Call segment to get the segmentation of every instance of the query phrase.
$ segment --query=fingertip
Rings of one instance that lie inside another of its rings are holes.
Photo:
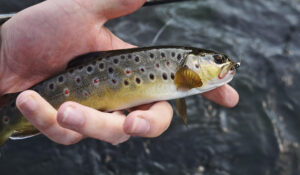
[[[23,104],[27,99],[29,96],[29,98],[32,97],[36,96],[37,94],[35,91],[31,90],[27,90],[22,92],[17,96],[16,103],[16,105],[19,106]]]
[[[18,95],[16,101],[16,105],[19,110],[23,113],[26,118],[30,118],[30,117],[34,116],[34,115],[39,107],[39,103],[42,99],[40,95],[36,92],[32,90],[26,90]]]
[[[225,85],[219,87],[213,90],[206,92],[202,94],[205,98],[225,107],[231,108],[236,106],[238,103],[239,99],[239,95],[236,90],[229,85],[225,84]]]
[[[132,135],[144,137],[156,137],[162,134],[169,126],[173,115],[173,111],[171,105],[164,101],[160,101],[162,102],[157,102],[152,105],[149,109],[145,110],[137,110],[130,113],[125,120],[123,128],[125,133]]]
[[[232,91],[228,93],[231,95],[227,98],[229,99],[228,102],[228,107],[230,108],[234,107],[238,104],[239,100],[239,95],[237,91],[233,88],[231,86],[227,86],[229,87],[228,91]]]

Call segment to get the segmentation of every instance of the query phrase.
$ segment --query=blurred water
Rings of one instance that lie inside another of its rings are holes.
[[[43,136],[16,142],[10,141],[0,149],[0,174],[6,175],[15,174],[31,175],[40,174],[73,175],[110,174],[135,174],[139,175],[158,174],[219,175],[293,175],[300,174],[300,150],[299,146],[300,136],[300,93],[299,89],[300,63],[300,0],[238,0],[201,0],[194,2],[187,2],[143,8],[134,14],[110,22],[106,25],[122,39],[140,46],[157,45],[183,45],[199,47],[221,51],[243,62],[231,85],[237,89],[240,95],[240,101],[238,106],[232,109],[227,109],[214,104],[198,96],[187,98],[189,122],[188,127],[184,126],[179,118],[175,116],[168,131],[158,138],[153,139],[133,138],[128,142],[115,146],[89,139],[72,146],[63,146],[53,143]]]

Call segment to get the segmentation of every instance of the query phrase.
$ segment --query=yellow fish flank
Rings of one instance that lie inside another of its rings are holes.
[[[56,108],[66,101],[74,101],[87,106],[104,111],[111,111],[123,109],[151,102],[163,100],[180,99],[176,104],[180,105],[179,112],[186,122],[185,102],[181,99],[184,97],[201,93],[213,89],[231,81],[239,64],[232,61],[226,55],[217,53],[213,51],[190,47],[168,46],[158,46],[156,47],[149,47],[89,53],[78,57],[71,61],[66,71],[40,83],[30,88],[37,92]],[[13,139],[30,137],[38,132],[22,115],[16,107],[15,102],[18,93],[5,95],[6,103],[0,107],[0,146],[9,138]]]

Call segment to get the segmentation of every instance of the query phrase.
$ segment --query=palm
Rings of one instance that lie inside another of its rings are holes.
[[[115,49],[123,47],[130,47],[130,45],[121,41],[112,35],[103,25],[105,21],[104,19],[97,19],[96,16],[85,9],[70,11],[58,10],[59,7],[53,8],[47,8],[44,9],[38,8],[27,9],[16,16],[5,24],[2,29],[3,41],[5,41],[5,47],[2,48],[4,54],[0,58],[2,62],[7,64],[1,64],[0,70],[4,70],[0,74],[2,77],[11,77],[0,83],[5,86],[0,86],[0,93],[5,93],[23,90],[64,69],[66,65],[73,57],[83,53],[98,50],[104,50]],[[77,4],[66,3],[63,9],[70,9],[78,7]],[[56,5],[54,1],[50,1],[49,4]],[[72,7],[66,7],[67,4]],[[8,28],[14,30],[6,30]]]

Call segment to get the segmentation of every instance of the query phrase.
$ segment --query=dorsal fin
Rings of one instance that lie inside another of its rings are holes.
[[[111,55],[112,51],[100,51],[98,52],[93,52],[81,55],[78,56],[71,60],[68,64],[67,69],[75,67],[82,65],[87,64],[93,61],[93,60],[97,60],[98,59],[107,57]]]

